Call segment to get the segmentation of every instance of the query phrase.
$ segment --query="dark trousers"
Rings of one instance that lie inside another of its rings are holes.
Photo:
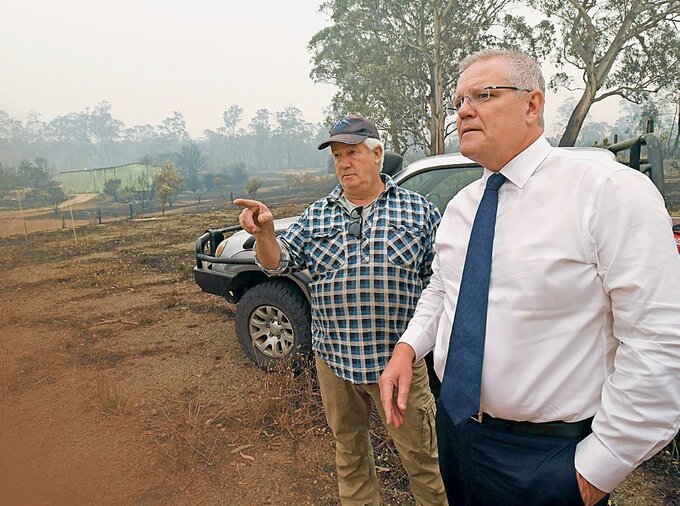
[[[441,406],[437,411],[436,427],[437,431],[440,469],[450,506],[583,506],[575,474],[574,459],[576,446],[581,438],[569,438],[521,433],[507,429],[480,424],[470,418],[456,426]],[[607,505],[608,496],[597,504]]]

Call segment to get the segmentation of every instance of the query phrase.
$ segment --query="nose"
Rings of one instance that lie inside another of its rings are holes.
[[[348,157],[343,154],[340,154],[335,160],[335,164],[336,168],[341,169],[350,167],[349,166],[349,157]]]
[[[462,116],[469,116],[473,114],[474,114],[475,109],[471,106],[469,97],[464,97],[461,104],[459,110],[458,108],[457,114],[459,118]]]

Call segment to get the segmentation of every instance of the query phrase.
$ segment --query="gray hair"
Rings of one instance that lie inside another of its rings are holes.
[[[545,80],[539,65],[533,58],[523,52],[512,50],[484,49],[470,55],[461,61],[459,65],[459,72],[462,73],[473,64],[478,62],[496,58],[500,58],[506,60],[509,65],[507,79],[513,85],[523,89],[538,90],[545,96]],[[539,124],[544,127],[544,112],[542,107],[539,118]]]
[[[382,172],[383,164],[384,162],[385,150],[383,142],[378,139],[372,138],[367,138],[362,142],[369,150],[373,151],[377,147],[381,147],[381,154],[378,166],[379,166],[379,172]]]

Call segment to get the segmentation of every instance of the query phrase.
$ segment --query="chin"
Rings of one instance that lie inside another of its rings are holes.
[[[474,160],[475,153],[479,153],[479,147],[474,144],[475,143],[462,141],[460,144],[460,153],[469,158]]]

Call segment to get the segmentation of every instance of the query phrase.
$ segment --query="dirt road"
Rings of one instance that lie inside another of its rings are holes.
[[[174,214],[155,220],[134,220],[78,228],[78,246],[70,229],[30,234],[28,244],[22,236],[0,239],[0,493],[0,505],[229,504],[329,505],[337,503],[332,444],[321,413],[316,391],[309,376],[294,380],[289,374],[265,374],[246,360],[233,335],[233,307],[216,297],[201,294],[191,278],[194,239],[203,229],[236,223],[235,214],[214,212],[200,215]],[[614,499],[616,505],[678,505],[678,465],[662,455],[629,478]],[[386,504],[413,504],[389,448],[376,443]]]

